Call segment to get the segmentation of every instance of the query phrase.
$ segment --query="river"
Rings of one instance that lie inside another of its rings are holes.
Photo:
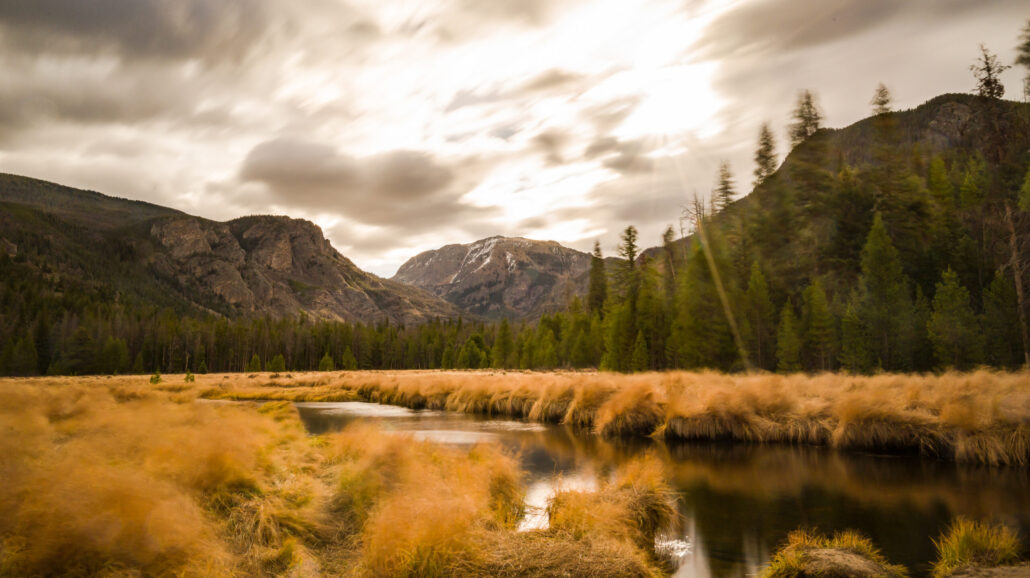
[[[362,402],[295,404],[309,433],[318,434],[338,430],[357,420],[376,421],[385,431],[405,433],[420,439],[460,446],[493,441],[517,453],[526,475],[528,513],[522,528],[546,527],[545,505],[555,486],[591,488],[626,460],[650,451],[666,462],[673,487],[678,491],[681,523],[666,540],[683,555],[676,576],[696,578],[755,576],[791,530],[806,526],[826,533],[855,528],[871,538],[891,562],[904,564],[917,576],[927,575],[936,553],[932,542],[956,515],[1002,522],[1018,528],[1025,541],[1030,532],[1030,477],[1027,469],[965,466],[914,456],[846,454],[815,447],[729,443],[665,443],[644,439],[614,442],[566,427],[440,411],[410,409]]]

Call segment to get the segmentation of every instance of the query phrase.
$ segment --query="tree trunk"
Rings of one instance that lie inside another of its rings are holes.
[[[1022,273],[1022,262],[1012,214],[1011,206],[1006,203],[1006,221],[1010,237],[1009,241],[1010,249],[1010,265],[1015,283],[1024,356],[1024,367],[1030,368],[1030,337],[1028,337],[1028,328],[1024,303],[1024,297]]]

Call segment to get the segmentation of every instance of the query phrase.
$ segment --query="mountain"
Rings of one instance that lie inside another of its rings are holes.
[[[434,318],[459,316],[458,308],[425,291],[368,274],[336,251],[315,224],[305,220],[274,216],[243,217],[223,224],[152,204],[116,198],[15,175],[0,175],[0,246],[27,277],[35,276],[50,287],[76,286],[98,296],[145,305],[166,306],[183,313],[213,312],[232,318],[267,315],[278,318],[305,314],[314,319],[374,322],[416,323]]]
[[[583,295],[587,288],[591,254],[564,247],[556,242],[494,236],[468,244],[454,244],[419,254],[402,265],[391,280],[422,288],[471,313],[489,318],[535,318],[544,313],[563,310],[572,295]]]

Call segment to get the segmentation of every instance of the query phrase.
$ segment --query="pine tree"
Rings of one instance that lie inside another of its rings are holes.
[[[248,363],[245,368],[245,372],[251,373],[256,372],[260,372],[262,368],[261,359],[256,352],[252,357]]]
[[[283,372],[286,370],[285,365],[285,360],[283,354],[276,354],[268,363],[266,367],[267,371],[275,373]]]
[[[143,374],[145,371],[143,356],[142,351],[137,353],[137,354],[132,365],[131,371],[135,374]]]
[[[7,371],[10,375],[21,376],[36,375],[38,362],[36,347],[30,335],[19,339],[14,345],[8,365]]]
[[[941,281],[937,284],[936,293],[933,302],[933,312],[927,327],[933,345],[934,355],[939,367],[948,368],[967,369],[982,359],[983,345],[982,336],[977,319],[970,305],[970,296],[968,290],[959,283],[957,274],[949,268],[943,273]]]
[[[1020,210],[1025,212],[1030,211],[1030,169],[1029,167],[1023,181],[1022,187],[1020,188],[1018,204]]]
[[[985,361],[994,367],[1015,368],[1022,364],[1021,336],[1018,316],[1012,314],[1018,306],[1013,278],[1003,269],[999,268],[990,284],[983,293],[983,312],[982,321],[985,343]]]
[[[647,343],[645,339],[642,331],[638,331],[634,345],[631,364],[631,371],[638,372],[647,371],[649,367],[649,359]]]
[[[947,209],[953,208],[955,203],[955,193],[954,188],[948,176],[947,170],[943,159],[939,156],[935,155],[931,161],[927,183],[927,186],[935,202],[940,206]]]
[[[511,356],[514,349],[514,340],[511,328],[507,318],[503,318],[499,326],[492,353],[492,367],[496,369],[507,368]]]
[[[789,373],[801,371],[800,355],[801,341],[798,329],[798,323],[791,303],[788,299],[781,312],[777,334],[777,370],[781,373]]]
[[[873,107],[873,112],[874,116],[883,115],[892,112],[891,106],[892,98],[890,93],[886,86],[881,82],[877,88],[873,98],[870,103]]]
[[[350,346],[346,346],[341,357],[341,364],[340,369],[348,371],[358,370],[358,362]]]
[[[322,372],[328,372],[335,371],[335,363],[332,357],[328,351],[326,351],[320,360],[318,366],[318,370]]]
[[[1015,62],[1018,65],[1022,65],[1028,69],[1028,73],[1024,80],[1024,100],[1030,100],[1030,22],[1029,20],[1023,29],[1020,37],[1021,41],[1017,48],[1017,58]]]
[[[719,168],[717,183],[713,197],[713,203],[716,211],[723,211],[732,203],[736,194],[734,187],[733,178],[728,161],[721,161]]]
[[[663,256],[665,272],[663,278],[666,306],[670,305],[673,301],[675,297],[676,279],[676,256],[675,233],[672,226],[668,226],[662,237]]]
[[[548,369],[558,367],[559,363],[557,352],[557,344],[554,332],[550,328],[544,327],[538,333],[537,344],[534,356],[534,368]]]
[[[774,369],[773,359],[775,338],[775,311],[769,295],[768,284],[757,261],[752,263],[746,295],[746,316],[750,330],[748,342],[749,351],[757,366],[764,369]]]
[[[999,76],[1011,66],[999,64],[997,57],[988,50],[982,42],[979,47],[981,54],[976,64],[970,65],[970,69],[977,81],[976,94],[982,97],[994,99],[1001,99],[1004,95],[1005,89],[1000,80]]]
[[[442,354],[441,369],[453,369],[457,360],[455,359],[454,346],[449,341]]]
[[[804,344],[806,352],[807,369],[826,371],[833,369],[833,362],[836,357],[835,353],[836,343],[836,321],[830,311],[826,295],[820,280],[816,279],[803,291],[803,314],[802,323],[804,335]]]
[[[895,370],[902,367],[902,361],[898,359],[901,348],[898,342],[899,324],[904,315],[907,302],[905,291],[905,282],[898,253],[891,241],[881,218],[877,214],[862,254],[860,287],[864,290],[864,297],[862,315],[870,330],[869,334],[875,339],[875,346],[870,349],[876,353],[882,368],[888,370]]]
[[[851,297],[841,322],[841,346],[840,361],[843,368],[850,373],[869,373],[873,368],[872,354],[870,351],[871,339],[868,334],[867,326],[860,317],[861,299],[857,293]]]
[[[754,173],[755,179],[753,185],[755,187],[759,186],[775,172],[778,166],[778,159],[775,150],[774,136],[770,128],[768,123],[763,123],[760,130],[758,145],[754,158],[756,165]]]
[[[799,94],[796,107],[792,115],[793,121],[789,128],[789,136],[792,147],[795,147],[817,132],[820,127],[821,115],[815,103],[811,91],[807,90],[803,90]]]
[[[594,250],[592,255],[589,276],[589,282],[587,302],[589,310],[592,313],[603,315],[604,304],[607,299],[607,277],[605,269],[605,265],[601,251],[600,243],[595,241]]]

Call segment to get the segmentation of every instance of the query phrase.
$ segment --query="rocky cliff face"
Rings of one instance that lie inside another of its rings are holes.
[[[148,263],[159,275],[172,281],[188,294],[225,304],[240,314],[294,315],[304,312],[317,319],[366,322],[386,320],[403,323],[415,323],[437,317],[457,316],[460,312],[456,308],[421,290],[378,278],[362,271],[334,249],[318,227],[309,221],[284,217],[261,216],[240,218],[226,223],[217,223],[193,217],[177,217],[158,220],[150,225],[149,236],[160,249],[149,256]]]
[[[451,245],[419,254],[402,265],[392,280],[423,288],[472,313],[490,318],[533,318],[547,312],[563,309],[572,295],[580,295],[586,292],[590,262],[590,254],[564,247],[553,241],[539,241],[520,238],[492,237],[469,244]]]
[[[183,311],[204,310],[232,317],[263,315],[282,317],[307,313],[312,319],[370,322],[416,323],[439,317],[456,317],[462,313],[455,306],[425,291],[368,274],[336,251],[315,224],[305,220],[268,216],[246,217],[223,223],[211,221],[154,205],[114,198],[13,175],[0,175],[0,250],[18,251],[15,240],[27,240],[45,252],[53,277],[75,279],[136,302],[175,307]]]

